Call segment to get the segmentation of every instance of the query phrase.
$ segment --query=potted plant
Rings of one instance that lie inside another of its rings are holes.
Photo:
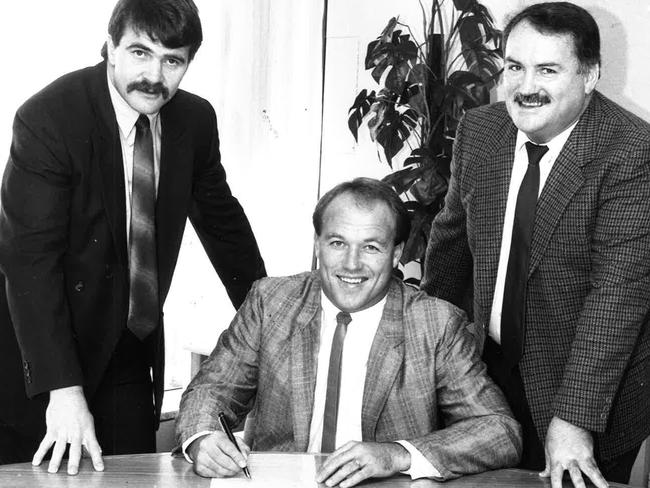
[[[357,141],[359,128],[366,122],[372,139],[381,149],[380,156],[394,171],[384,178],[406,201],[412,220],[412,228],[402,256],[402,264],[417,260],[422,268],[432,220],[442,207],[448,184],[453,143],[458,122],[466,110],[488,103],[490,89],[494,87],[502,70],[501,32],[495,28],[492,18],[486,7],[476,0],[453,0],[453,4],[445,8],[445,0],[432,0],[430,10],[419,0],[423,16],[424,42],[418,42],[410,27],[395,17],[391,18],[379,37],[368,45],[365,64],[378,86],[375,90],[362,89],[349,110],[348,127]],[[397,156],[411,150],[399,169],[396,164]],[[419,278],[408,278],[412,282],[419,284]]]

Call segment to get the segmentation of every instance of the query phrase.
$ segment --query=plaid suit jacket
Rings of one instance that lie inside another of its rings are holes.
[[[612,458],[640,444],[650,432],[650,329],[647,324],[650,299],[650,125],[596,92],[555,162],[538,201],[527,284],[525,350],[520,366],[526,393],[541,440],[553,415],[596,433],[596,448],[602,460]],[[495,284],[509,181],[514,157],[516,130],[502,102],[468,112],[458,129],[450,185],[444,208],[433,225],[427,252],[423,290],[458,304],[469,289],[473,292],[473,311],[476,322],[488,325]]]
[[[364,441],[409,440],[446,478],[517,464],[520,455],[521,441],[519,425],[514,421],[502,395],[489,378],[475,346],[475,340],[467,331],[465,314],[451,304],[428,296],[393,278],[381,321],[369,355],[363,399],[362,434]],[[183,395],[176,428],[179,445],[197,432],[219,430],[217,413],[222,410],[233,424],[241,422],[254,405],[255,424],[252,449],[260,450],[306,451],[313,406],[320,325],[320,280],[317,271],[284,278],[266,278],[256,282],[228,330],[221,335],[217,345]]]

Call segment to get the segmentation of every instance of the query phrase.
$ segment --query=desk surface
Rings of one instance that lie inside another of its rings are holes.
[[[150,487],[163,488],[172,487],[195,488],[210,488],[211,482],[194,474],[191,466],[182,458],[176,458],[167,453],[105,457],[105,472],[94,472],[89,459],[84,459],[78,475],[69,477],[63,470],[57,474],[48,474],[46,463],[36,468],[27,463],[0,466],[0,487],[76,487],[93,488],[116,487],[145,488]],[[317,487],[312,473],[325,457],[320,455],[275,453],[252,453],[249,462],[253,481],[248,480],[244,477],[215,480],[212,488],[247,487],[263,486],[267,488]],[[426,480],[412,481],[406,476],[372,480],[360,485],[365,488],[435,488],[481,488],[494,487],[505,488],[550,487],[550,481],[538,478],[538,473],[514,469],[507,469],[469,476],[443,483]],[[628,486],[611,483],[612,488]],[[565,487],[572,487],[571,481],[565,481]]]

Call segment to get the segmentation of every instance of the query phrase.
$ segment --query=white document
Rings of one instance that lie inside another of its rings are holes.
[[[307,488],[320,486],[315,482],[317,457],[311,454],[263,453],[250,453],[248,460],[248,467],[251,474],[251,479],[246,478],[243,472],[232,478],[212,478],[210,488],[228,488],[232,487],[261,488]]]

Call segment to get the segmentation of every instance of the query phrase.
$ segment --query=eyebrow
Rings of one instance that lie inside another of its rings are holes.
[[[391,239],[386,240],[376,237],[371,237],[362,241],[362,242],[366,244],[371,243],[375,243],[379,245],[385,246]],[[345,237],[335,232],[324,234],[324,239],[330,239],[334,238],[346,241],[348,240]]]
[[[148,47],[138,42],[134,42],[128,46],[128,49],[137,49],[148,52],[152,52],[152,50]]]
[[[554,61],[549,61],[545,62],[541,62],[536,64],[535,66],[538,67],[558,67],[558,68],[562,66],[561,64]],[[509,56],[505,56],[505,62],[509,62],[517,64],[523,64],[523,63]]]

